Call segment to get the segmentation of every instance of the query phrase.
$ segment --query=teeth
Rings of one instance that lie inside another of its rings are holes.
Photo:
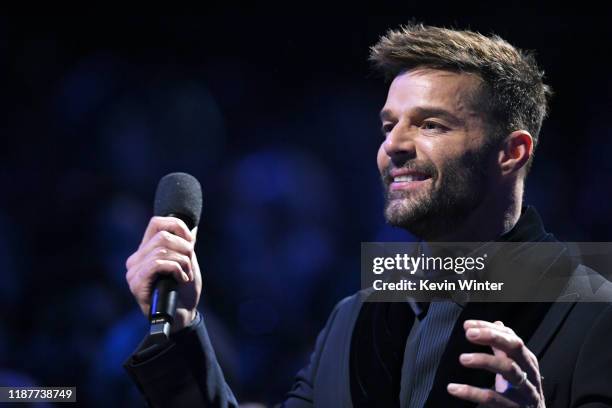
[[[402,176],[396,177],[392,180],[395,182],[405,182],[420,181],[426,179],[426,177],[425,176],[417,175],[408,175],[406,176]]]

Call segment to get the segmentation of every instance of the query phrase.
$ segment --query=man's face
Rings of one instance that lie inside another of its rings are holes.
[[[489,184],[488,170],[494,161],[487,133],[486,119],[483,113],[478,111],[474,102],[481,79],[469,74],[430,69],[416,69],[398,75],[391,84],[386,102],[381,112],[382,127],[385,138],[378,152],[377,163],[381,174],[386,196],[385,217],[390,224],[404,228],[423,239],[433,239],[446,235],[482,203]]]

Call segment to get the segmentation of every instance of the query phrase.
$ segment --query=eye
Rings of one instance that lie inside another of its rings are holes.
[[[422,123],[421,128],[425,130],[440,131],[445,131],[449,129],[445,126],[439,123],[432,121],[427,120]]]
[[[390,132],[391,132],[395,125],[394,123],[384,123],[381,128],[382,135],[386,137],[386,135]]]

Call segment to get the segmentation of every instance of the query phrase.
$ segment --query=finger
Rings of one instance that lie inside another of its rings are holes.
[[[153,216],[151,219],[145,231],[141,244],[141,246],[152,238],[156,234],[161,231],[167,231],[184,239],[190,242],[194,240],[194,238],[191,232],[184,222],[180,219],[175,217],[169,217]]]
[[[176,280],[179,284],[188,282],[188,277],[177,262],[164,260],[156,260],[147,264],[143,264],[139,269],[135,277],[130,283],[130,289],[139,304],[145,313],[149,311],[155,283],[161,275],[169,276]]]
[[[179,282],[188,282],[188,277],[177,262],[165,260],[153,260],[146,263],[143,263],[133,268],[132,278],[128,280],[130,290],[145,313],[146,313],[150,304],[153,282],[159,274],[166,275],[170,275]]]
[[[169,275],[175,278],[179,282],[189,282],[189,277],[178,262],[170,260],[160,259],[153,259],[143,264],[137,272],[135,279],[138,283],[139,286],[145,285],[152,286],[153,281],[157,279],[157,275]]]
[[[146,254],[140,263],[148,265],[155,260],[163,260],[174,261],[180,264],[182,268],[182,270],[186,272],[191,280],[193,280],[193,270],[191,257],[163,247],[156,247]],[[126,278],[129,281],[138,270],[139,272],[139,264],[135,264],[127,271]]]
[[[487,321],[481,320],[466,320],[464,323],[464,329],[467,330],[471,328],[488,328],[500,330],[509,334],[516,334],[511,328],[504,326],[501,321],[497,321],[493,323]]]
[[[482,320],[466,320],[464,323],[464,329],[467,330],[471,328],[487,328],[498,329],[503,331],[509,334],[515,334],[510,328],[506,328],[501,321],[496,321],[492,323]],[[503,351],[494,347],[491,348],[496,356],[502,356],[506,357],[506,353]]]
[[[508,332],[499,330],[499,328],[471,328],[466,331],[466,337],[470,342],[481,345],[488,345],[494,349],[498,349],[505,353],[509,358],[513,360],[519,365],[521,369],[527,372],[529,378],[533,383],[537,383],[539,375],[539,370],[536,357],[525,346],[523,340],[515,334],[509,334]]]
[[[462,365],[469,368],[484,369],[495,374],[501,374],[506,380],[512,384],[516,384],[520,383],[523,377],[523,371],[516,362],[507,357],[497,356],[484,353],[464,353],[459,356],[459,360]]]
[[[183,221],[174,217],[162,217],[157,216],[152,217],[146,229],[139,247],[126,261],[126,268],[129,269],[135,264],[141,261],[143,257],[141,251],[146,244],[151,241],[152,238],[161,231],[166,231],[173,235],[178,236],[189,242],[193,242],[195,240],[195,236],[188,229]]]
[[[482,345],[486,345],[498,348],[510,355],[511,353],[521,349],[524,345],[522,339],[515,334],[511,334],[504,330],[502,330],[498,327],[486,327],[482,326],[477,328],[468,328],[466,331],[466,335],[467,339],[474,343]]]
[[[488,321],[476,320],[466,321],[465,327],[467,325],[466,329],[473,327],[489,327],[494,329],[497,328],[502,330],[511,335],[517,335],[511,328],[504,325],[502,321],[494,321],[492,326]],[[536,356],[528,349],[526,349],[528,353],[530,359],[536,367],[539,367],[539,363]]]
[[[201,279],[201,271],[198,262],[197,257],[194,252],[191,257],[192,273],[192,278],[195,282],[196,279]]]
[[[525,355],[528,360],[532,362],[532,363],[538,370],[539,372],[539,363],[538,359],[534,353],[530,350],[527,348],[525,348]]]
[[[173,261],[178,262],[182,269],[188,276],[192,281],[193,274],[193,270],[192,266],[191,257],[162,247],[158,247],[153,250],[147,258],[146,260],[156,260],[154,259]]]
[[[137,251],[133,255],[130,260],[132,265],[140,262],[147,257],[149,253],[159,248],[163,248],[183,254],[190,257],[194,250],[194,244],[179,236],[175,235],[168,231],[162,230],[157,233]]]
[[[502,330],[498,327],[482,327],[480,328],[470,328],[466,330],[466,337],[470,342],[481,345],[485,345],[499,349],[507,354],[511,358],[515,360],[522,368],[526,368],[525,364],[531,366],[531,361],[528,359],[523,351],[525,345],[522,339],[513,333],[511,334],[504,330]]]
[[[484,369],[495,374],[499,374],[522,394],[524,398],[537,398],[539,393],[535,386],[527,379],[523,380],[524,372],[516,362],[507,357],[496,356],[484,353],[466,353],[460,355],[459,359],[462,365],[469,368]]]
[[[521,406],[516,403],[496,392],[490,389],[484,389],[464,384],[459,384],[449,383],[446,390],[452,395],[460,399],[476,403],[483,404],[487,407],[518,408]]]
[[[536,370],[536,375],[529,380],[534,383],[533,384],[540,394],[542,394],[542,378],[540,374],[539,363],[538,359],[535,355],[529,348],[525,347],[524,350],[527,360],[531,362],[533,366]],[[500,326],[505,327],[502,321],[495,321],[494,323]],[[509,328],[513,334],[515,332]]]
[[[524,350],[524,354],[526,359],[531,362],[532,367],[534,367],[534,373],[527,371],[529,380],[535,387],[539,393],[543,395],[542,378],[543,378],[540,373],[539,362],[535,355],[532,351],[525,347]]]

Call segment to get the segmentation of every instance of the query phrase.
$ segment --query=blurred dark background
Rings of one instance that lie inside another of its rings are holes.
[[[609,210],[612,148],[609,57],[611,27],[604,17],[543,17],[507,9],[492,17],[446,17],[426,15],[383,17],[170,17],[166,18],[40,17],[0,18],[1,121],[0,178],[2,197],[0,204],[0,385],[76,385],[79,402],[87,406],[134,406],[142,401],[120,365],[145,335],[147,325],[124,283],[125,259],[136,249],[152,211],[153,194],[159,178],[170,171],[188,171],[200,179],[204,190],[204,211],[197,248],[205,280],[201,307],[228,380],[240,400],[279,401],[290,386],[295,372],[305,364],[317,334],[335,302],[359,289],[359,254],[361,241],[410,240],[408,234],[385,227],[375,156],[382,138],[377,117],[386,95],[386,84],[369,70],[368,49],[383,32],[412,18],[429,23],[497,33],[518,47],[534,50],[555,94],[527,186],[526,202],[537,206],[549,230],[565,241],[611,241],[612,214]]]

